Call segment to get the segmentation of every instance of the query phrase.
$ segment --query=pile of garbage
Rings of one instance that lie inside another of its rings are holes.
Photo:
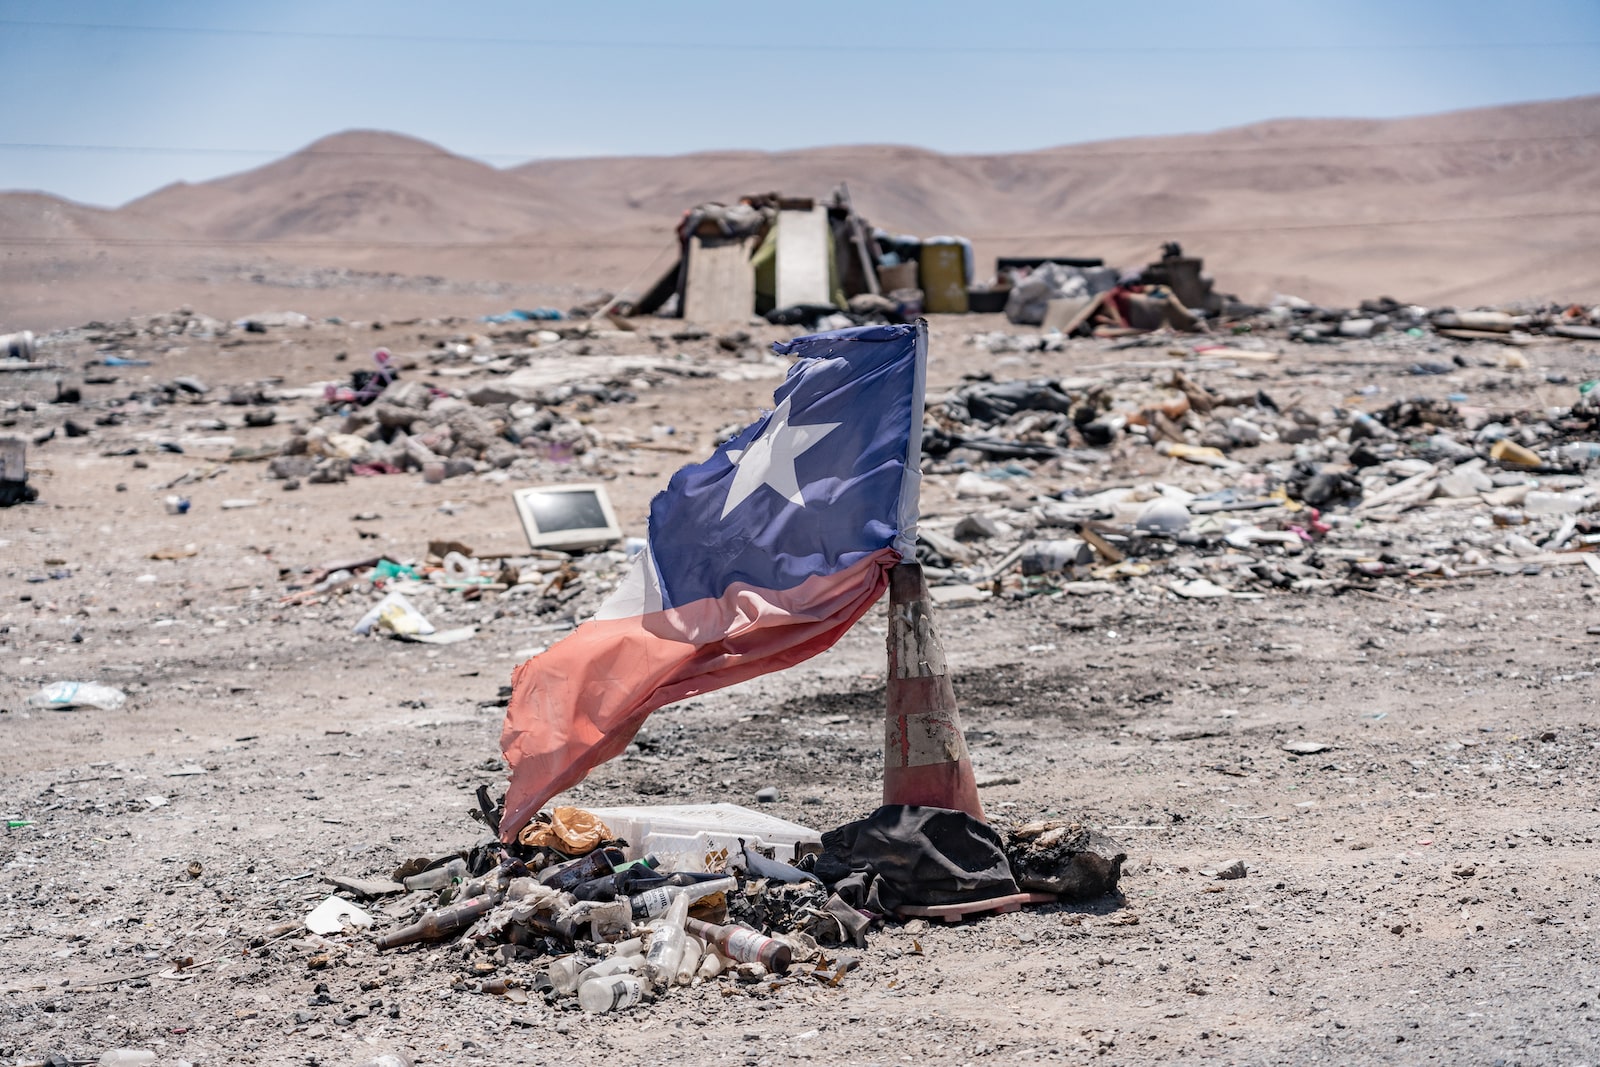
[[[1363,339],[1393,332],[1418,337],[1430,334],[1462,341],[1487,341],[1512,345],[1529,344],[1536,335],[1577,340],[1600,340],[1600,308],[1557,304],[1502,308],[1457,309],[1453,307],[1433,308],[1402,304],[1388,297],[1362,301],[1357,309],[1324,308],[1293,296],[1278,296],[1266,309],[1250,309],[1250,314],[1238,316],[1240,320],[1252,320],[1256,327],[1281,327],[1290,340],[1305,343],[1336,343],[1343,339]]]
[[[1123,338],[1165,330],[1184,333],[1279,334],[1296,343],[1321,344],[1395,336],[1491,342],[1524,347],[1541,337],[1600,341],[1600,307],[1552,303],[1466,308],[1408,305],[1387,296],[1364,300],[1355,308],[1325,307],[1295,295],[1279,294],[1262,307],[1215,291],[1211,278],[1201,273],[1202,260],[1186,256],[1175,242],[1166,245],[1161,258],[1142,269],[1124,272],[1110,267],[1048,262],[1001,271],[994,284],[1005,299],[1005,313],[1012,324],[1038,326],[1045,335]],[[1055,348],[1038,339],[1001,340],[1012,335],[995,333],[987,347],[1021,344]]]
[[[278,603],[302,606],[356,602],[353,632],[431,644],[450,644],[469,639],[484,622],[514,613],[518,619],[538,619],[544,629],[568,628],[591,613],[619,581],[630,556],[621,548],[576,554],[547,549],[483,556],[457,541],[434,541],[417,557],[390,554],[330,561],[286,573],[284,591]],[[457,622],[461,625],[441,627],[439,621]],[[485,605],[494,605],[485,617]]]
[[[461,946],[465,975],[457,988],[526,1000],[538,994],[552,1004],[574,996],[583,1012],[616,1012],[687,987],[722,981],[770,987],[808,980],[837,986],[855,963],[832,949],[867,946],[867,932],[877,923],[926,915],[954,920],[976,914],[1115,895],[1125,856],[1116,842],[1075,822],[1056,820],[1018,826],[1007,837],[961,811],[892,805],[824,834],[729,805],[616,809],[643,841],[634,847],[607,826],[607,813],[560,806],[534,820],[507,845],[498,841],[497,810],[481,788],[477,814],[495,833],[468,850],[405,863],[388,878],[328,878],[347,895],[329,897],[308,914],[303,925],[318,937],[374,935],[381,952],[451,941]],[[673,829],[659,840],[699,846],[663,857],[642,848],[652,840],[651,819],[699,819],[722,825],[754,817],[770,831],[775,844],[687,826]],[[350,898],[390,902],[376,915]],[[299,929],[287,925],[264,935],[263,942]]]
[[[1141,269],[1121,270],[1104,265],[1099,259],[1077,259],[1066,262],[1001,259],[990,288],[997,299],[1003,299],[1006,317],[1012,324],[1041,326],[1047,332],[1117,338],[1165,328],[1186,332],[1206,332],[1206,320],[1244,309],[1236,299],[1216,291],[1211,277],[1203,273],[1203,260],[1185,255],[1177,241],[1164,244],[1161,257]]]
[[[740,380],[781,378],[786,367],[744,329],[715,335],[691,325],[654,333],[638,332],[623,320],[568,323],[520,322],[483,328],[447,319],[424,322],[430,342],[420,350],[379,348],[344,380],[293,387],[273,376],[220,388],[193,374],[151,375],[162,355],[205,344],[226,351],[251,332],[288,333],[294,343],[332,343],[360,324],[280,312],[228,323],[186,310],[60,331],[40,341],[45,361],[27,362],[30,372],[8,376],[18,388],[0,400],[0,427],[15,427],[24,443],[39,447],[59,437],[85,439],[107,457],[160,453],[195,455],[211,463],[260,463],[265,477],[287,490],[363,476],[419,472],[431,483],[472,475],[492,481],[604,477],[619,459],[634,450],[684,452],[670,423],[600,433],[584,417],[599,405],[630,404],[641,394],[674,379],[717,377]],[[6,462],[0,473],[0,505],[35,498]],[[249,432],[269,428],[288,431],[273,442]],[[196,479],[221,472],[196,471]]]
[[[932,582],[970,585],[976,595],[1093,594],[1160,586],[1181,597],[1254,596],[1275,589],[1305,593],[1374,588],[1377,579],[1392,578],[1419,585],[1477,574],[1535,572],[1542,566],[1581,562],[1600,574],[1600,385],[1590,380],[1571,391],[1569,408],[1496,412],[1461,397],[1399,400],[1371,413],[1354,408],[1307,409],[1277,401],[1263,389],[1213,390],[1179,369],[1144,376],[995,382],[981,375],[929,406],[923,445],[929,474],[953,477],[954,494],[977,509],[922,524],[918,552]],[[1075,482],[1072,488],[1042,494],[1035,479],[1048,475]],[[1166,468],[1160,475],[1113,481],[1109,471]]]

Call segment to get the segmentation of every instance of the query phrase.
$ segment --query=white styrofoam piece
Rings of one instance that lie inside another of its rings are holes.
[[[323,935],[338,934],[345,925],[364,930],[373,924],[373,917],[352,903],[336,896],[329,896],[306,916],[305,925],[312,932]]]

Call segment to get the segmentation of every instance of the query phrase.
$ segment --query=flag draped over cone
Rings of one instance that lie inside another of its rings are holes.
[[[919,563],[901,563],[890,570],[890,619],[888,633],[888,677],[883,804],[932,806],[962,811],[986,822],[979,798],[944,653],[932,620],[927,588]]]
[[[663,705],[797,664],[829,648],[878,600],[888,582],[887,571],[915,550],[926,353],[926,324],[862,327],[807,336],[774,346],[776,352],[798,358],[774,398],[774,410],[717,449],[709,460],[681,468],[651,503],[648,544],[623,582],[576,631],[516,669],[502,736],[502,750],[512,771],[500,832],[510,841],[553,796],[581,781],[591,768],[623,751],[649,714]]]

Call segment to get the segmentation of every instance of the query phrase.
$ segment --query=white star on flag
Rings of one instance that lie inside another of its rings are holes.
[[[736,466],[735,475],[721,514],[723,519],[762,485],[770,486],[794,504],[805,506],[795,469],[796,458],[818,443],[841,424],[829,423],[798,426],[789,426],[790,405],[787,396],[775,411],[765,432],[743,450],[730,450],[726,453]]]

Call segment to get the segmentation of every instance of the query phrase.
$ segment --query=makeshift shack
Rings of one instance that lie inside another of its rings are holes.
[[[775,192],[745,196],[735,204],[707,203],[686,212],[677,229],[680,258],[631,308],[633,314],[658,314],[708,322],[744,321],[754,314],[787,316],[795,321],[844,310],[853,296],[881,294],[878,272],[880,258],[865,221],[852,208],[847,187],[841,183],[827,202]]]

